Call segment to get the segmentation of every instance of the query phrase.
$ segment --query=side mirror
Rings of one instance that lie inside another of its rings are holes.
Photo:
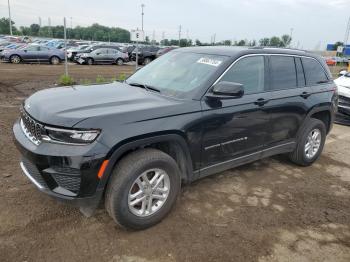
[[[339,72],[339,76],[343,76],[347,74],[348,72],[345,70],[343,70]]]
[[[27,52],[27,50],[24,50],[24,52]]]
[[[207,95],[208,96],[213,98],[228,99],[235,98],[239,98],[243,96],[244,94],[244,89],[242,84],[238,83],[224,81],[217,83],[212,89],[211,94]]]

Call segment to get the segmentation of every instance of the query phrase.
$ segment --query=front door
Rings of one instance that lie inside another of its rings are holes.
[[[203,176],[224,170],[234,165],[252,161],[260,158],[268,128],[269,122],[269,117],[264,108],[265,103],[269,101],[269,96],[265,93],[266,71],[266,60],[264,56],[258,55],[242,57],[225,73],[219,81],[228,81],[243,84],[244,90],[244,94],[241,98],[221,99],[216,99],[204,97],[202,101],[203,117],[202,123],[203,127],[201,160],[202,164],[200,175]]]

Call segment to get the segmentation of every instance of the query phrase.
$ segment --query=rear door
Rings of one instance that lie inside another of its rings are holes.
[[[268,131],[266,139],[266,145],[267,151],[263,153],[266,156],[292,150],[295,145],[295,139],[298,131],[308,111],[309,106],[308,105],[310,99],[311,93],[310,87],[306,86],[306,82],[300,57],[287,55],[269,55],[269,81],[267,91],[271,100],[266,104],[265,108],[270,117],[269,131]]]
[[[50,51],[49,48],[41,46],[39,48],[38,56],[38,60],[43,61],[48,61],[50,55]]]

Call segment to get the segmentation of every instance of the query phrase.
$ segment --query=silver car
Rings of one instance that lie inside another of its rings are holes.
[[[120,51],[116,49],[106,48],[99,48],[101,49],[97,49],[90,53],[85,53],[81,54],[77,61],[80,64],[86,64],[90,65],[97,64],[112,64],[123,65],[124,63],[129,61],[128,54]]]

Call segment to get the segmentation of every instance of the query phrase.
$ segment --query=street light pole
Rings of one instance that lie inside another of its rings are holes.
[[[143,4],[141,4],[142,12],[142,25],[141,29],[143,32],[144,28],[144,9],[145,5]]]
[[[12,21],[11,17],[10,4],[10,0],[8,0],[8,5],[9,19],[10,34],[12,36],[13,35],[12,28]]]
[[[68,76],[68,68],[67,53],[67,35],[66,30],[67,32],[66,27],[66,17],[64,17],[64,46],[65,52],[64,50],[65,60],[65,75]]]
[[[290,40],[291,40],[289,44],[289,47],[291,47],[292,40],[293,32],[294,28],[289,29],[291,30],[290,35]]]

